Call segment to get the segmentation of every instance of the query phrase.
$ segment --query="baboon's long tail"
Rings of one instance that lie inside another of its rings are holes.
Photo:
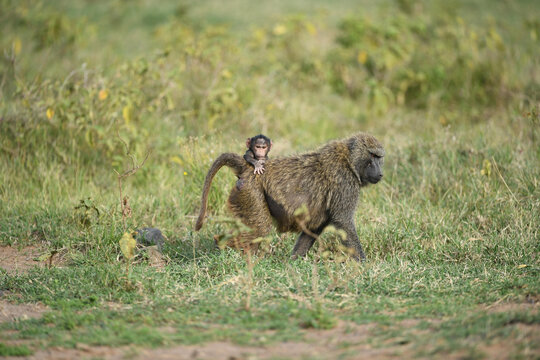
[[[236,176],[240,175],[246,165],[246,161],[240,155],[232,153],[223,153],[215,160],[208,172],[204,183],[202,196],[201,201],[201,206],[199,216],[196,222],[195,229],[197,231],[201,229],[205,216],[207,208],[207,201],[210,188],[212,181],[214,177],[221,167],[226,166],[232,169]]]

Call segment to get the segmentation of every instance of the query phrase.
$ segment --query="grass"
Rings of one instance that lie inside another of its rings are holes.
[[[0,36],[0,46],[4,51],[0,72],[0,245],[39,246],[45,255],[56,251],[52,267],[36,268],[22,274],[0,270],[0,292],[5,300],[24,303],[41,302],[50,308],[42,317],[0,324],[0,356],[21,356],[55,346],[75,348],[77,344],[154,347],[226,341],[244,345],[269,345],[284,341],[309,341],[309,332],[342,328],[344,324],[370,325],[369,339],[356,341],[376,349],[407,349],[409,356],[439,357],[453,355],[474,358],[490,357],[490,348],[504,344],[504,357],[533,358],[539,353],[537,332],[539,323],[540,183],[538,56],[538,5],[529,1],[496,4],[456,2],[453,13],[441,2],[392,1],[363,7],[344,1],[322,13],[300,0],[269,8],[236,0],[226,8],[213,1],[185,7],[169,1],[159,10],[142,0],[127,5],[120,3],[59,2],[55,8],[43,3],[0,1],[0,18],[6,29]],[[386,146],[385,180],[362,191],[355,221],[368,260],[361,265],[344,259],[331,232],[323,235],[305,261],[289,261],[295,234],[271,234],[266,251],[249,260],[236,250],[215,250],[213,236],[231,231],[226,210],[226,195],[236,179],[227,169],[217,175],[209,199],[210,217],[200,233],[193,231],[203,179],[213,159],[224,151],[243,152],[244,138],[262,132],[274,139],[271,157],[304,151],[357,131],[371,132]],[[138,172],[123,181],[123,193],[128,195],[132,212],[127,228],[159,227],[168,238],[163,251],[168,265],[156,268],[143,256],[138,257],[127,276],[118,241],[124,233],[116,173],[130,168],[132,155],[139,163],[150,150],[150,158]],[[357,342],[340,342],[343,357],[355,357]]]

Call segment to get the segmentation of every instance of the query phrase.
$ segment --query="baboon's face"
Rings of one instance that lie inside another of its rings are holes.
[[[254,153],[254,155],[257,160],[264,159],[269,151],[269,144],[263,139],[257,139],[251,148]]]
[[[374,184],[378,183],[382,179],[383,175],[382,167],[384,162],[384,158],[382,156],[378,156],[374,154],[370,154],[370,157],[364,165],[364,169],[360,172],[362,180]]]

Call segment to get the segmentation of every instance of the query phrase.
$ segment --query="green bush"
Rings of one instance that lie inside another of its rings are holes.
[[[505,27],[494,21],[475,26],[458,17],[436,7],[432,9],[415,12],[403,12],[396,16],[374,21],[361,16],[345,18],[339,25],[339,31],[336,41],[339,46],[329,54],[332,71],[330,82],[337,92],[360,100],[376,114],[382,114],[397,106],[413,108],[434,108],[457,109],[466,113],[476,109],[495,108],[507,105],[518,97],[516,90],[524,85],[515,81],[520,71],[515,66],[516,54],[510,43],[504,40],[503,33]]]

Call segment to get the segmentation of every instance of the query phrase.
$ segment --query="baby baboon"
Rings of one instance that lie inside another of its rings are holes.
[[[269,138],[261,134],[246,140],[246,145],[248,149],[244,155],[244,159],[249,163],[254,166],[254,174],[260,174],[264,173],[264,164],[268,158],[267,155],[271,148],[273,143]]]
[[[266,161],[266,170],[263,176],[255,176],[239,155],[231,154],[222,154],[213,164],[206,178],[203,190],[201,210],[196,226],[196,230],[201,228],[205,215],[208,192],[213,177],[222,166],[231,167],[237,176],[250,186],[233,187],[228,200],[229,208],[238,217],[253,231],[244,237],[248,240],[266,235],[271,231],[274,219],[280,232],[289,231],[301,232],[293,250],[292,257],[305,256],[315,241],[315,237],[322,233],[325,227],[331,225],[345,232],[346,238],[342,240],[343,245],[351,249],[356,259],[365,258],[354,224],[354,216],[361,187],[379,182],[383,175],[382,170],[384,155],[384,148],[372,135],[359,133],[351,137],[331,142],[312,152],[294,156],[273,159]],[[308,215],[300,224],[295,213],[300,209],[307,209]]]

